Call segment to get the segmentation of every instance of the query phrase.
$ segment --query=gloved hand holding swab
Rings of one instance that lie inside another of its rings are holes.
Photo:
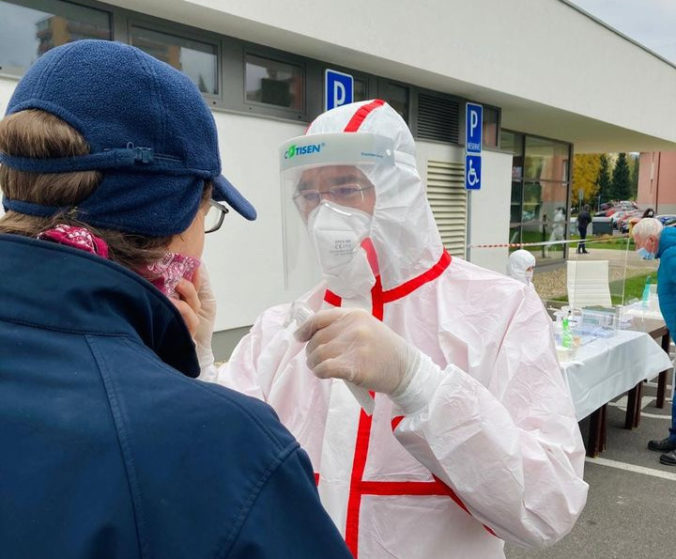
[[[294,335],[299,341],[307,341],[304,337],[306,330],[305,326],[315,313],[305,304],[300,302],[294,302],[291,307],[289,324],[293,324],[298,325]],[[368,389],[356,385],[346,379],[343,380],[361,407],[368,415],[372,415],[374,410],[374,400],[369,393]]]
[[[318,312],[306,319],[294,334],[299,341],[308,343],[306,349],[307,365],[318,378],[341,378],[359,390],[361,394],[371,390],[391,395],[398,393],[409,383],[417,362],[418,352],[396,333],[366,312],[360,309],[347,309],[337,308]],[[368,413],[362,397],[354,394]]]

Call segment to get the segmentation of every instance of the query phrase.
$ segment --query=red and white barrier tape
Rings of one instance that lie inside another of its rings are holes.
[[[583,241],[579,239],[570,239],[555,241],[532,242],[526,243],[508,243],[486,244],[473,244],[467,245],[467,248],[519,248],[533,246],[549,246],[563,244],[568,244],[584,242],[587,243],[600,243],[604,242],[604,239],[592,239],[588,238]],[[617,236],[613,236],[610,240],[614,241],[618,239],[629,239],[629,235],[619,235]]]

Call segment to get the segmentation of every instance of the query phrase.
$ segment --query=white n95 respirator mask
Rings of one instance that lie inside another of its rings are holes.
[[[368,292],[375,283],[375,278],[368,261],[366,253],[361,247],[361,243],[369,234],[372,216],[359,210],[342,206],[329,202],[322,202],[309,214],[307,224],[310,240],[320,264],[322,272],[330,290],[342,297],[347,298]]]

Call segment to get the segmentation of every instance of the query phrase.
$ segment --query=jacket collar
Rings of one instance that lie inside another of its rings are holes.
[[[676,228],[666,227],[661,232],[659,241],[658,246],[658,250],[656,255],[658,258],[668,249],[676,245]]]
[[[77,334],[124,335],[137,338],[157,354],[161,360],[188,376],[198,377],[199,369],[192,340],[178,311],[166,297],[141,277],[123,267],[94,255],[49,242],[13,235],[0,235],[0,320],[30,325],[40,328]]]

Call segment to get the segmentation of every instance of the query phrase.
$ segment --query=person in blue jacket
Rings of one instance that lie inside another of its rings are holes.
[[[660,309],[668,329],[673,337],[676,332],[676,228],[669,227],[665,228],[659,220],[654,218],[642,218],[633,228],[632,233],[637,251],[642,258],[650,260],[657,258],[661,261],[657,273],[657,291]],[[661,452],[660,461],[664,465],[676,466],[676,397],[672,402],[672,424],[669,430],[669,434],[665,439],[649,441],[648,448],[654,451]]]
[[[320,504],[309,459],[267,404],[216,385],[195,380],[199,367],[188,327],[178,313],[187,281],[197,282],[205,231],[219,227],[228,205],[247,219],[256,219],[255,209],[221,174],[215,123],[196,86],[184,74],[130,46],[104,41],[80,41],[53,49],[39,59],[18,84],[0,126],[0,184],[6,213],[0,222],[0,556],[14,559],[43,557],[76,558],[351,558],[338,532]]]

